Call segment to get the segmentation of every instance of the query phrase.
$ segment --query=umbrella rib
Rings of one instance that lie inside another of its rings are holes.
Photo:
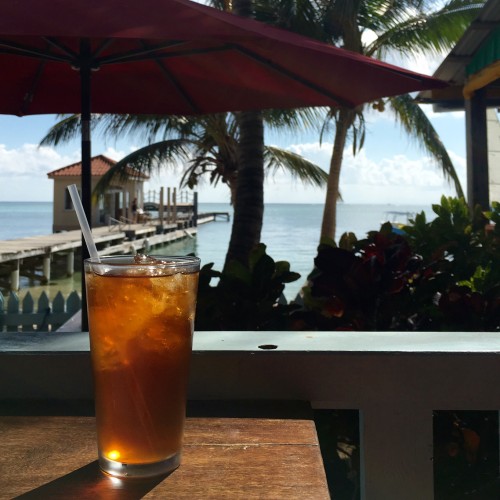
[[[110,37],[109,39],[104,40],[97,49],[93,52],[92,56],[95,60],[99,54],[100,53],[113,43],[113,41]]]
[[[18,55],[29,57],[41,60],[49,60],[59,62],[70,63],[72,60],[62,56],[44,52],[44,51],[14,43],[10,41],[0,40],[0,53]]]
[[[131,51],[104,57],[99,59],[98,61],[100,65],[138,61],[143,60],[157,58],[159,55],[154,53],[162,50],[187,43],[186,41],[173,40],[162,44],[151,46],[143,47],[139,49]],[[150,55],[150,57],[144,57]]]
[[[175,52],[161,53],[154,53],[186,42],[175,41],[167,44],[157,45],[126,53],[115,56],[104,58],[99,61],[101,64],[122,63],[138,60],[144,60],[149,59],[153,60],[159,64],[162,59],[172,58],[181,56],[211,53],[218,51],[227,51],[232,50],[236,51],[258,63],[259,65],[264,66],[295,81],[316,92],[333,100],[340,105],[352,108],[353,104],[345,99],[302,77],[274,62],[247,49],[236,44],[229,44],[208,48],[179,50]],[[161,64],[163,71],[167,71]],[[171,77],[167,72],[167,77]],[[149,57],[143,56],[149,55]]]
[[[102,42],[93,53],[86,57],[86,58],[90,60],[84,60],[79,53],[73,51],[68,47],[63,44],[55,38],[51,37],[43,37],[48,43],[57,48],[68,55],[74,62],[75,60],[74,66],[80,68],[82,64],[90,63],[91,68],[96,69],[100,66],[99,65],[98,54],[105,50],[108,46],[112,44],[112,39],[107,39]]]
[[[34,96],[36,88],[39,82],[45,67],[46,61],[41,61],[39,64],[30,89],[26,93],[23,100],[21,107],[21,115],[26,114]]]
[[[200,112],[200,109],[196,106],[194,102],[191,98],[182,88],[179,84],[177,80],[171,73],[163,64],[161,60],[157,57],[153,57],[152,59],[157,65],[164,76],[175,88],[192,110],[193,112],[198,113]]]
[[[54,37],[41,37],[48,43],[53,46],[60,50],[67,55],[73,60],[77,58],[78,54],[67,47]]]
[[[152,46],[147,46],[143,40],[143,47],[136,50],[110,56],[104,57],[100,59],[96,59],[99,66],[120,63],[145,60],[150,60],[156,63],[164,76],[169,80],[192,110],[196,113],[200,113],[200,110],[195,104],[188,94],[184,91],[177,81],[164,65],[162,64],[161,59],[163,55],[156,52],[186,43],[185,41],[179,41],[175,40],[170,42]]]
[[[146,52],[142,51],[142,53],[138,51],[133,53],[131,52],[112,59],[110,58],[102,59],[98,62],[102,63],[104,61],[105,64],[129,62],[147,60],[158,60],[184,56],[189,55],[193,55],[217,52],[218,51],[227,51],[232,49],[233,47],[226,45],[207,48],[189,49],[172,52],[155,54],[153,49]],[[163,48],[170,48],[166,46],[155,49],[160,50]],[[143,57],[142,54],[149,54],[148,57]]]
[[[232,45],[233,49],[252,59],[263,66],[269,68],[294,80],[310,89],[311,89],[335,101],[339,104],[346,107],[353,108],[353,104],[341,97],[332,93],[320,86],[300,76],[278,64],[249,50],[238,45]]]

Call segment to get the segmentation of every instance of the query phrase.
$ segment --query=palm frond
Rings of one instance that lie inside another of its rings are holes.
[[[365,47],[365,54],[382,58],[386,57],[389,52],[394,51],[404,56],[419,54],[440,54],[451,49],[480,11],[485,2],[479,1],[472,3],[468,0],[450,0],[441,8],[434,11],[426,6],[417,10],[408,10],[402,17],[387,15],[380,19],[379,28],[377,32],[377,37],[369,46]]]
[[[79,114],[75,114],[73,115],[61,115],[61,120],[49,129],[48,133],[45,136],[40,142],[40,146],[56,146],[62,143],[70,141],[79,137],[81,133],[81,118]]]
[[[152,144],[139,149],[128,155],[114,165],[106,174],[101,177],[94,190],[93,196],[97,197],[105,193],[106,189],[111,186],[114,181],[118,180],[123,181],[135,176],[148,175],[159,172],[166,167],[174,168],[181,159],[188,161],[191,144],[189,141],[178,139],[176,140],[164,141]]]
[[[355,155],[363,148],[366,136],[366,123],[363,112],[365,106],[361,106],[354,110],[353,113],[352,122],[349,127],[348,133],[352,144],[353,155]],[[333,129],[337,126],[337,122],[341,113],[342,107],[331,108],[328,113],[322,125],[320,132],[320,144],[322,143],[323,139],[326,134],[331,135]]]
[[[118,138],[133,137],[142,142],[150,143],[160,140],[168,140],[177,137],[185,137],[193,133],[193,130],[200,127],[201,117],[195,117],[172,116],[156,115],[134,115],[126,114],[124,115],[104,115],[100,121],[100,130],[104,136]]]
[[[431,123],[420,107],[409,94],[399,96],[393,97],[388,100],[389,105],[395,113],[396,119],[411,138],[415,139],[420,146],[433,157],[441,169],[446,178],[454,183],[455,189],[458,197],[465,197],[458,177],[456,171],[445,147]]]
[[[313,107],[311,108],[305,108],[282,110],[271,109],[263,111],[263,117],[266,127],[270,130],[285,132],[289,132],[295,134],[300,130],[307,131],[318,131],[329,109],[322,107]]]
[[[218,161],[216,157],[205,155],[201,156],[197,156],[193,157],[189,164],[185,169],[181,178],[180,187],[186,187],[193,189],[199,182],[200,178],[208,174],[210,184],[215,186],[223,177],[221,171],[218,167]]]
[[[327,184],[328,174],[319,166],[297,154],[280,148],[267,146],[264,150],[264,158],[266,170],[274,174],[280,169],[289,173],[292,177],[312,186],[321,187]]]
[[[257,20],[291,31],[296,32],[315,39],[326,41],[325,36],[325,32],[321,27],[322,12],[318,7],[318,2],[311,0],[254,0],[254,4],[255,16]]]

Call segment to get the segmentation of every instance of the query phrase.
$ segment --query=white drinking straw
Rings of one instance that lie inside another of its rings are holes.
[[[74,184],[68,186],[68,190],[70,194],[72,201],[81,229],[83,235],[91,258],[94,261],[100,262],[100,260],[95,243],[93,239],[89,225],[78,193],[77,186]]]

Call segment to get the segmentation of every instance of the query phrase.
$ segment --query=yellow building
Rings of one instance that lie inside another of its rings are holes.
[[[104,196],[100,197],[97,203],[93,202],[91,227],[108,225],[112,219],[133,221],[132,205],[135,198],[138,207],[142,207],[144,199],[143,184],[149,177],[143,174],[139,174],[131,169],[131,176],[124,181],[117,180],[108,188]],[[71,200],[67,187],[72,184],[81,185],[81,161],[47,173],[49,179],[54,179],[53,204],[53,232],[77,229],[80,227]],[[115,165],[115,161],[103,155],[92,157],[91,167],[92,183],[92,191],[103,175],[108,172],[111,167]]]

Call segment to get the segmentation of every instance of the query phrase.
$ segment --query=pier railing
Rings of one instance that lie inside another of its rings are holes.
[[[174,203],[174,197],[176,203],[191,204],[195,204],[195,198],[194,193],[190,190],[178,190],[174,188],[171,190],[172,198],[172,203]],[[159,203],[162,197],[161,190],[150,190],[145,193],[145,203]],[[164,193],[167,198],[169,194]]]
[[[18,295],[13,292],[9,293],[7,300],[0,291],[0,332],[54,331],[72,317],[75,313],[81,309],[81,299],[77,292],[73,290],[66,299],[61,292],[57,293],[52,303],[45,291],[38,298],[35,308],[35,301],[29,291],[21,301]]]

